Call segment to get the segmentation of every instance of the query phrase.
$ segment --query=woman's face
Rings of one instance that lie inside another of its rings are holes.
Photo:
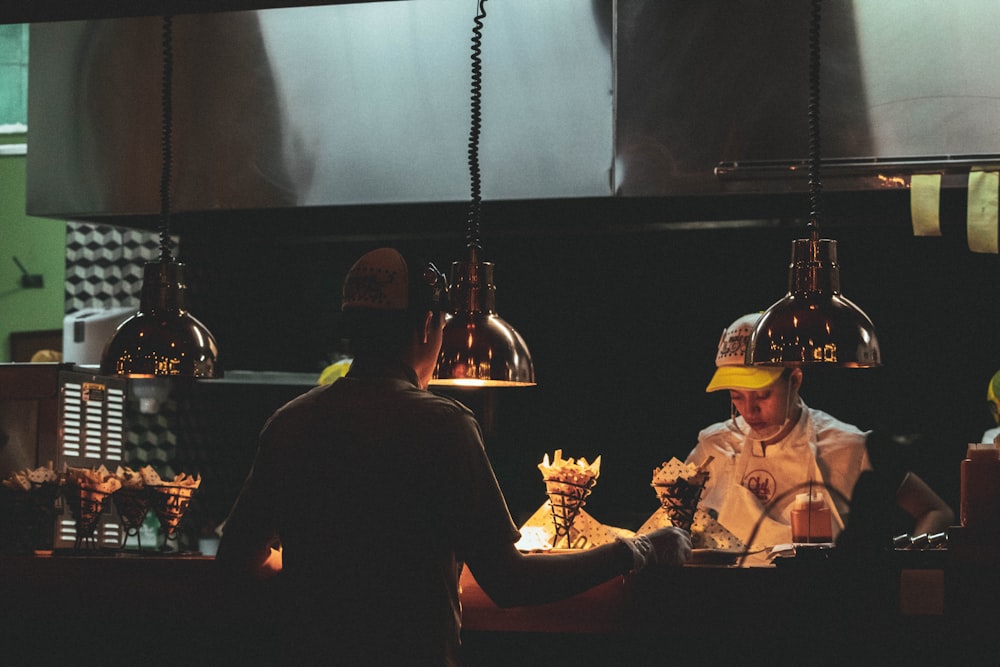
[[[797,391],[801,375],[797,370],[781,376],[770,385],[760,390],[730,390],[730,397],[734,406],[755,434],[777,433],[784,424],[791,408],[798,406],[797,395],[792,393]]]

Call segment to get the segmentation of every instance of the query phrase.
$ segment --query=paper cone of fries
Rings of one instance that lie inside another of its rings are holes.
[[[84,544],[93,546],[95,529],[103,512],[107,498],[120,488],[121,482],[103,466],[93,469],[68,467],[66,471],[65,498],[75,523],[76,535],[75,540],[77,549]]]
[[[118,512],[125,530],[125,540],[130,536],[138,536],[141,527],[150,508],[150,493],[146,487],[143,474],[128,467],[119,467],[115,470],[115,475],[121,483],[121,487],[112,495],[112,500]]]
[[[121,519],[127,535],[136,535],[143,523],[149,508],[149,496],[144,488],[128,487],[122,487],[112,495],[113,502]]]
[[[568,547],[571,542],[570,531],[576,518],[596,483],[600,469],[600,456],[592,463],[588,463],[584,457],[577,461],[572,458],[562,459],[562,449],[555,451],[554,459],[550,462],[547,452],[539,466],[545,483],[550,505],[555,534],[553,546],[557,545],[560,540],[565,540]]]
[[[700,466],[683,463],[676,458],[672,459],[653,471],[652,486],[656,492],[662,508],[673,525],[688,531],[691,529],[701,496],[709,477],[707,466],[711,458]]]
[[[178,528],[189,505],[195,490],[200,486],[201,480],[200,476],[191,477],[181,472],[170,482],[147,479],[146,484],[151,493],[151,504],[160,522],[162,531],[166,539],[174,539]]]

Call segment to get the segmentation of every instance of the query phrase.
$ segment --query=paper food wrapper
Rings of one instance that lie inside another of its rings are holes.
[[[630,537],[634,533],[624,529],[604,525],[582,509],[577,514],[569,533],[569,544],[561,535],[557,545],[555,542],[557,535],[552,515],[551,501],[547,501],[520,527],[522,538],[515,546],[522,551],[543,551],[555,548],[588,549],[612,542],[619,536]]]
[[[79,487],[81,494],[99,496],[110,495],[119,489],[122,484],[120,480],[107,470],[106,466],[102,465],[96,468],[89,468],[66,467],[66,479],[68,484]]]
[[[709,549],[736,552],[743,552],[746,548],[743,542],[704,510],[699,508],[695,513],[691,529],[692,545],[694,549]],[[666,511],[660,508],[635,532],[640,535],[661,528],[673,525]]]
[[[43,466],[33,469],[27,469],[11,472],[8,477],[2,481],[3,486],[15,491],[24,491],[29,492],[33,490],[40,489],[44,486],[54,486],[58,484],[59,480],[57,473],[53,470],[51,461],[48,466]]]
[[[562,458],[562,449],[556,449],[551,463],[547,452],[538,467],[542,474],[547,494],[570,523],[578,510],[584,505],[600,474],[601,456],[597,457],[592,463],[588,463],[586,458]]]
[[[686,530],[691,529],[704,487],[709,477],[708,471],[702,466],[698,466],[692,463],[683,463],[675,457],[653,471],[651,486],[655,491],[663,509],[671,519],[672,524]]]

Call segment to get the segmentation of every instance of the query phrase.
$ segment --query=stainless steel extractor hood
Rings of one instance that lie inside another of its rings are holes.
[[[440,0],[294,8],[176,17],[174,27],[175,209],[179,211],[465,200],[470,196],[466,157],[470,123],[471,47],[475,4],[456,0]],[[483,126],[480,149],[484,199],[606,196],[611,189],[612,129],[611,2],[508,0],[488,4],[483,41]],[[28,207],[31,214],[51,216],[138,214],[158,211],[160,43],[160,19],[150,18],[35,24],[31,29],[29,112]]]
[[[484,125],[480,155],[485,200],[722,195],[736,191],[781,193],[806,189],[802,165],[807,153],[807,3],[797,0],[697,4],[680,0],[505,0],[487,4],[484,44]],[[187,15],[175,19],[175,210],[180,212],[462,201],[470,196],[466,156],[469,125],[470,43],[474,5],[462,0],[414,0]],[[971,163],[1000,163],[1000,139],[993,130],[1000,113],[1000,71],[991,60],[993,27],[1000,24],[1000,4],[989,0],[856,2],[831,0],[824,4],[822,123],[827,189],[905,187],[907,174],[924,169],[966,171]],[[74,218],[149,215],[158,211],[159,137],[159,18],[151,17],[41,23],[31,27],[27,209],[31,215]]]

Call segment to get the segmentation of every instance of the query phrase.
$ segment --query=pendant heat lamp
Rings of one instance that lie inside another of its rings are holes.
[[[207,379],[221,377],[224,371],[218,361],[218,349],[214,337],[207,327],[189,313],[185,303],[186,285],[183,274],[184,265],[174,260],[170,250],[169,217],[170,212],[169,197],[172,160],[171,134],[172,130],[172,17],[166,16],[163,21],[162,138],[162,169],[160,187],[161,207],[159,221],[160,256],[158,261],[145,263],[138,312],[120,324],[104,349],[100,368],[102,374],[138,378],[179,377]]]
[[[881,365],[880,349],[871,319],[856,305],[841,294],[836,240],[820,238],[819,229],[821,184],[820,173],[821,156],[819,130],[820,27],[821,0],[812,0],[810,21],[809,98],[810,163],[809,178],[811,208],[808,238],[793,240],[788,293],[764,312],[756,323],[747,346],[746,363],[750,365],[795,366],[874,367]]]
[[[479,232],[481,213],[481,183],[478,158],[478,145],[481,126],[481,42],[485,0],[479,1],[472,42],[472,118],[468,153],[472,196],[468,217],[467,237],[468,261],[453,262],[451,269],[450,305],[451,316],[442,333],[442,346],[431,384],[471,387],[510,386],[531,386],[536,384],[532,360],[526,344],[517,331],[496,313],[495,304],[494,264],[480,260],[481,246]]]

